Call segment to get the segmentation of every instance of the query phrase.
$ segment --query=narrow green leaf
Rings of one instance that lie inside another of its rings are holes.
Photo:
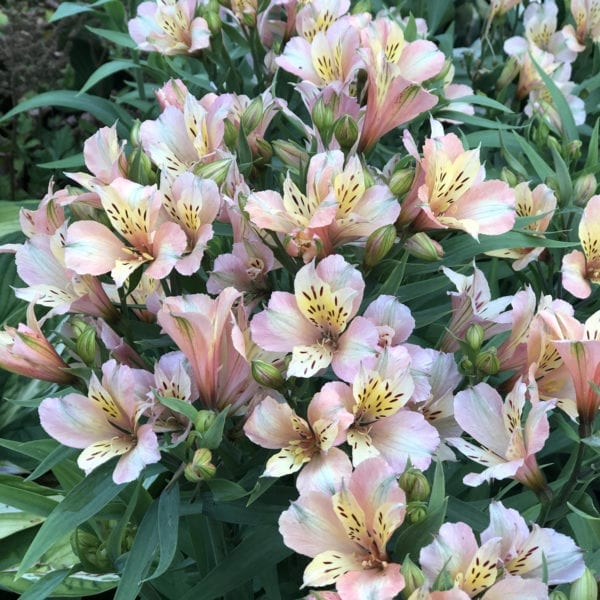
[[[113,460],[96,469],[79,484],[72,489],[63,500],[52,512],[42,526],[23,559],[17,575],[22,576],[52,545],[55,541],[97,513],[120,493],[125,485],[116,485],[112,480],[112,475],[114,468]]]
[[[44,495],[42,495],[26,490],[0,484],[0,502],[21,510],[27,512],[44,517],[49,516],[58,505],[58,502]]]
[[[79,96],[84,93],[92,87],[104,79],[122,70],[135,70],[141,68],[140,65],[130,60],[117,60],[109,62],[103,64],[91,74],[78,93]]]
[[[223,597],[223,595],[236,589],[268,568],[277,564],[293,552],[284,546],[278,529],[271,527],[262,527],[254,530],[210,572],[180,600],[212,600]]]
[[[209,449],[217,449],[222,440],[225,422],[228,412],[227,408],[219,413],[209,428],[202,436],[202,446]]]
[[[591,135],[589,144],[587,147],[588,151],[584,169],[590,169],[594,168],[598,166],[599,140],[600,118],[598,118],[595,123],[594,128]]]
[[[569,141],[579,140],[579,136],[572,112],[565,97],[556,84],[537,63],[530,52],[530,58],[534,66],[551,95],[554,106],[558,113],[561,121],[561,126],[562,132]]]
[[[108,29],[98,28],[87,26],[85,28],[93,33],[116,44],[116,45],[132,49],[137,49],[137,44],[133,40],[128,33],[121,32]]]
[[[453,98],[451,102],[463,102],[477,105],[498,110],[505,113],[510,114],[515,114],[512,110],[503,104],[489,97],[476,94],[478,95],[470,95],[458,98]]]
[[[32,481],[42,476],[58,464],[67,458],[73,455],[77,450],[66,446],[59,445],[50,452],[27,478],[28,481]]]
[[[588,521],[596,522],[600,522],[600,516],[591,515],[578,508],[569,502],[567,502],[567,506],[576,514]]]
[[[480,128],[496,130],[511,130],[516,129],[514,125],[507,124],[478,116],[470,115],[455,111],[444,111],[443,115],[445,119],[451,119],[455,121]]]
[[[20,600],[39,600],[51,596],[53,591],[62,583],[69,574],[71,570],[66,568],[52,571],[39,579],[24,593],[20,596]]]
[[[158,401],[165,406],[175,412],[182,414],[186,417],[193,423],[196,419],[199,411],[193,407],[190,403],[174,397],[169,397],[157,396]]]
[[[173,561],[177,549],[179,517],[179,505],[180,499],[179,488],[176,483],[171,488],[164,491],[161,495],[158,502],[158,519],[157,517],[159,550],[160,555],[159,562],[154,572],[145,581],[156,578],[165,573]]]
[[[69,170],[73,169],[77,169],[85,166],[85,161],[83,153],[79,153],[65,158],[49,162],[43,163],[38,163],[38,167],[46,169],[65,169]]]
[[[445,490],[445,481],[443,467],[441,461],[438,460],[436,463],[433,482],[427,510],[432,511],[436,510],[442,506],[446,495]]]
[[[569,169],[561,155],[553,145],[550,148],[554,160],[554,164],[556,172],[556,178],[558,182],[559,191],[559,206],[569,204],[573,196],[573,186]]]
[[[49,20],[50,23],[55,22],[61,19],[79,14],[84,12],[88,12],[93,10],[92,6],[79,4],[72,2],[62,2],[57,9],[52,15]]]
[[[214,478],[208,481],[208,485],[213,493],[216,502],[226,502],[238,499],[249,495],[248,491],[238,484],[230,480],[218,478]]]
[[[522,149],[525,155],[533,167],[541,182],[545,181],[547,177],[554,177],[555,174],[551,167],[546,163],[533,147],[532,145],[527,142],[524,138],[515,132],[513,132],[513,136]]]
[[[6,439],[0,439],[0,446],[38,460],[43,460],[53,451],[61,445],[53,439],[44,439],[27,442],[18,442]]]

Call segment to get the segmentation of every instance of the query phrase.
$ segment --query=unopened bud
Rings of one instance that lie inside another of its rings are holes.
[[[556,590],[549,593],[548,600],[569,600],[568,596],[563,592],[561,591]]]
[[[205,18],[209,30],[212,35],[217,35],[220,33],[222,25],[222,20],[218,13],[211,10],[206,13]]]
[[[581,156],[581,152],[582,144],[581,140],[573,140],[567,144],[566,149],[567,154],[571,159],[578,160]]]
[[[327,145],[331,138],[333,132],[334,114],[332,108],[324,102],[322,95],[316,101],[313,106],[312,113],[312,120],[319,132],[324,143]]]
[[[140,131],[141,123],[140,119],[135,119],[132,126],[130,133],[130,142],[133,147],[137,147],[141,145]]]
[[[592,196],[595,195],[597,187],[597,179],[592,173],[584,175],[577,178],[574,185],[574,203],[579,206],[585,207]]]
[[[484,340],[485,333],[480,324],[472,323],[467,330],[465,337],[465,341],[466,341],[470,348],[477,352],[479,351]]]
[[[223,139],[225,144],[230,150],[234,149],[237,142],[238,136],[238,129],[230,119],[226,118],[224,121],[224,134]]]
[[[518,74],[521,68],[518,61],[515,57],[510,57],[505,63],[505,65],[496,83],[496,89],[501,90],[507,87]]]
[[[90,324],[77,336],[75,344],[77,353],[82,360],[86,365],[91,366],[95,361],[96,350],[97,346],[96,341],[96,331]]]
[[[405,242],[404,246],[407,252],[414,257],[429,262],[440,260],[444,254],[443,249],[439,243],[432,239],[424,232],[418,232],[412,236]]]
[[[424,584],[425,580],[424,574],[418,566],[407,555],[402,564],[401,573],[405,581],[405,586],[403,590],[404,597],[408,597]]]
[[[467,357],[463,357],[460,361],[458,365],[459,369],[461,373],[467,375],[471,375],[472,373],[473,368],[473,364],[471,360]]]
[[[337,119],[334,125],[333,132],[336,139],[344,151],[350,150],[354,145],[358,138],[359,132],[358,126],[356,122],[353,118],[346,114]]]
[[[247,12],[243,12],[241,16],[242,23],[247,27],[251,28],[255,27],[256,23],[256,13],[253,11],[249,11]]]
[[[204,164],[199,164],[194,167],[193,171],[195,175],[205,179],[211,179],[219,186],[223,184],[229,173],[232,162],[232,158],[227,158]]]
[[[103,573],[110,572],[114,567],[104,545],[98,537],[93,534],[77,528],[70,537],[70,541],[73,552],[79,559],[86,571],[94,573]]]
[[[245,110],[241,117],[241,124],[244,131],[247,134],[253,131],[260,123],[264,114],[263,102],[261,97],[258,96],[253,99]]]
[[[212,455],[211,451],[205,448],[200,448],[195,451],[192,461],[185,466],[184,475],[187,480],[196,483],[200,481],[211,479],[216,474],[216,468],[212,462]]]
[[[364,260],[365,265],[370,268],[376,265],[386,256],[393,246],[396,240],[397,234],[395,227],[392,225],[386,225],[379,228],[370,234],[366,242]]]
[[[587,566],[582,576],[572,584],[570,591],[569,600],[598,600],[598,584],[591,570]]]
[[[372,5],[371,0],[359,0],[351,9],[351,14],[355,15],[365,13],[370,13],[372,9]]]
[[[411,187],[414,177],[414,169],[410,168],[406,168],[402,169],[399,169],[394,172],[390,178],[389,183],[389,187],[393,194],[397,196],[402,196],[408,192]]]
[[[420,502],[424,501],[429,497],[430,491],[430,485],[423,472],[416,468],[412,467],[402,473],[399,478],[398,481],[399,486],[404,490],[407,498],[407,502]]]
[[[251,364],[251,369],[252,375],[256,382],[262,386],[276,390],[280,390],[284,388],[285,382],[283,377],[279,369],[273,365],[264,361],[258,360],[253,360]]]
[[[505,167],[503,167],[500,174],[500,179],[506,183],[511,187],[515,187],[518,185],[519,181],[516,175],[512,171]]]
[[[133,152],[129,159],[127,175],[129,179],[143,185],[152,185],[156,179],[151,160],[143,150],[141,146],[138,146]]]
[[[208,410],[200,410],[196,416],[194,423],[194,429],[201,434],[206,432],[212,425],[216,419],[217,415],[214,411]]]
[[[494,375],[498,373],[500,369],[500,365],[495,348],[479,353],[475,360],[475,365],[478,370],[488,375]]]
[[[293,142],[282,140],[274,140],[272,143],[272,147],[275,154],[286,166],[298,169],[301,163],[306,165],[309,161],[309,157],[305,150]]]
[[[417,502],[413,503],[410,503],[407,505],[406,512],[407,519],[409,523],[413,524],[421,522],[427,517],[427,509],[425,505],[421,502]]]
[[[548,135],[546,139],[546,144],[552,149],[559,154],[563,153],[562,152],[562,148],[560,142],[554,137],[550,135]]]
[[[261,139],[256,139],[257,159],[260,159],[260,161],[257,160],[257,164],[265,164],[269,163],[272,157],[273,153],[273,149],[271,145],[267,140]]]

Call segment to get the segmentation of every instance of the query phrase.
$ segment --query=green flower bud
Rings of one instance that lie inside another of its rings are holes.
[[[351,9],[351,14],[355,15],[363,13],[370,13],[372,9],[372,5],[371,0],[359,0]]]
[[[277,390],[282,390],[285,385],[285,381],[279,369],[271,364],[261,360],[253,360],[251,364],[251,369],[252,375],[256,382],[265,387]]]
[[[567,144],[566,149],[567,154],[569,158],[576,160],[581,157],[581,152],[582,144],[581,140],[573,140]]]
[[[386,225],[379,228],[370,234],[366,242],[364,260],[365,265],[370,268],[376,265],[386,256],[393,246],[397,237],[396,228],[392,225]]]
[[[569,600],[598,600],[598,584],[591,570],[587,566],[582,576],[572,584],[570,591]]]
[[[253,131],[260,123],[264,114],[263,102],[261,97],[257,95],[250,103],[244,112],[241,117],[241,124],[244,131],[247,134]]]
[[[407,598],[425,583],[425,579],[424,574],[418,566],[407,556],[402,563],[401,572],[405,580],[405,586],[403,590],[403,595]]]
[[[293,142],[281,140],[274,140],[272,143],[272,147],[275,154],[285,165],[293,168],[298,169],[301,163],[305,165],[309,163],[309,157],[305,150]]]
[[[460,360],[460,361],[458,366],[461,373],[465,375],[471,375],[473,370],[473,364],[469,358],[465,356]]]
[[[548,597],[549,600],[569,600],[568,597],[564,592],[555,590],[550,593]]]
[[[237,142],[238,136],[238,130],[232,121],[227,118],[224,121],[224,140],[225,144],[230,150],[234,149]]]
[[[484,340],[485,333],[481,325],[473,323],[468,328],[465,336],[465,340],[471,349],[477,352],[479,351]]]
[[[491,348],[491,349],[481,353],[476,358],[475,365],[478,370],[488,375],[494,375],[498,373],[500,369],[500,365],[495,348]]]
[[[96,351],[97,346],[96,341],[96,330],[91,326],[86,326],[88,327],[77,336],[75,344],[77,353],[85,364],[89,366],[93,365],[95,361]]]
[[[214,36],[219,34],[221,30],[222,25],[222,21],[220,17],[216,11],[209,10],[206,14],[205,17],[209,31]]]
[[[139,119],[135,119],[132,126],[130,133],[130,142],[133,147],[138,147],[141,145],[140,132],[141,122]]]
[[[353,147],[359,136],[359,130],[356,121],[348,115],[343,115],[335,122],[333,130],[334,135],[343,151],[348,151]]]
[[[402,196],[408,192],[414,179],[414,168],[403,168],[395,171],[391,176],[389,182],[389,187],[393,194],[397,196]]]
[[[500,174],[500,179],[506,183],[511,187],[514,187],[518,185],[519,181],[517,177],[509,168],[503,167]]]
[[[403,472],[398,479],[398,484],[404,491],[407,498],[407,502],[423,502],[429,497],[430,491],[430,485],[425,475],[417,468],[411,467]]]
[[[591,174],[584,175],[577,178],[574,185],[574,203],[579,206],[585,207],[592,196],[595,195],[598,184],[595,175]]]
[[[432,239],[424,232],[418,232],[405,241],[404,246],[407,252],[414,257],[429,262],[440,260],[444,254],[443,249],[439,243]]]
[[[194,429],[201,434],[206,432],[212,425],[216,419],[217,415],[214,411],[210,410],[200,410],[196,416],[194,423]]]
[[[261,139],[256,139],[257,153],[257,164],[259,165],[268,164],[271,160],[273,153],[273,149],[271,145],[267,140]]]
[[[212,453],[207,448],[201,448],[195,451],[192,461],[185,466],[184,475],[187,480],[194,483],[205,480],[211,479],[214,475],[216,471],[216,467],[212,463]]]
[[[548,135],[546,139],[546,143],[548,147],[555,150],[558,154],[562,154],[562,147],[559,141],[554,137],[550,135]]]
[[[201,178],[213,180],[220,187],[225,181],[229,173],[232,162],[232,158],[226,158],[205,164],[199,164],[194,167],[193,172]]]
[[[70,541],[72,549],[79,559],[85,570],[92,573],[104,573],[113,571],[114,568],[104,545],[98,537],[93,534],[77,528],[70,537]]]
[[[514,57],[510,57],[505,63],[505,65],[502,71],[496,84],[496,89],[501,90],[507,87],[515,77],[519,74],[520,70],[520,66],[518,60]]]
[[[156,179],[152,163],[150,159],[143,150],[141,146],[137,146],[131,155],[128,164],[128,176],[131,180],[141,184],[142,185],[150,185],[154,183]]]
[[[416,502],[407,504],[406,513],[407,519],[409,523],[413,524],[421,522],[427,517],[427,508],[424,503],[420,502]]]
[[[325,145],[327,145],[331,139],[333,131],[334,116],[332,107],[324,102],[323,97],[319,97],[313,106],[312,113],[312,119],[322,138]]]

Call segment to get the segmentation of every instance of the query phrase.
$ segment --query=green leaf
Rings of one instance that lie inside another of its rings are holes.
[[[591,515],[578,508],[569,502],[567,502],[567,506],[576,514],[588,521],[600,523],[600,516]]]
[[[31,513],[25,512],[5,504],[0,504],[0,540],[3,540],[13,534],[38,525],[43,522],[44,517]]]
[[[515,126],[492,120],[478,116],[470,115],[455,111],[448,111],[444,110],[443,115],[444,119],[452,119],[452,120],[479,128],[498,130],[511,130],[515,129]]]
[[[20,596],[20,600],[38,600],[42,598],[48,598],[52,593],[63,581],[70,573],[71,569],[58,569],[50,572],[36,581],[27,591]]]
[[[56,509],[59,504],[57,500],[49,497],[49,495],[58,495],[56,491],[24,480],[14,476],[2,475],[0,478],[0,502],[7,505],[32,514],[44,517],[48,516]]]
[[[19,213],[21,208],[27,208],[32,209],[36,208],[40,201],[30,200],[26,201],[19,202],[13,201],[0,201],[0,239],[10,234],[22,231],[21,230],[19,219]]]
[[[117,60],[109,62],[103,64],[91,74],[78,93],[79,96],[84,93],[99,82],[117,72],[124,70],[130,70],[141,69],[140,65],[130,60]]]
[[[569,169],[564,160],[553,144],[550,148],[553,158],[556,171],[556,178],[558,182],[559,191],[559,206],[568,205],[573,197],[573,186]]]
[[[28,481],[32,481],[42,476],[58,464],[75,453],[76,449],[60,445],[57,445],[50,453],[45,456],[40,464],[36,468],[27,478]]]
[[[561,122],[561,126],[562,132],[568,141],[578,140],[579,136],[572,112],[565,97],[551,77],[547,75],[543,69],[538,65],[534,58],[530,53],[531,60],[534,66],[551,95],[553,103],[559,115]]]
[[[114,468],[113,460],[95,470],[71,490],[47,518],[24,557],[17,574],[21,576],[49,549],[56,540],[96,514],[118,495],[125,485],[116,485],[112,480],[112,475]]]
[[[74,155],[57,160],[44,163],[38,163],[37,166],[41,168],[48,169],[65,169],[69,170],[73,169],[77,169],[85,166],[85,161],[83,153],[78,154]]]
[[[428,511],[433,511],[438,509],[444,505],[446,493],[445,492],[445,480],[443,467],[441,461],[437,461],[436,463],[433,482],[428,506]]]
[[[249,495],[248,491],[238,484],[230,480],[218,478],[214,478],[207,481],[216,502],[226,502],[238,499]]]
[[[251,531],[239,545],[235,548],[212,570],[186,594],[179,600],[212,600],[223,597],[223,595],[236,589],[270,567],[277,564],[293,552],[284,546],[278,529],[271,527],[261,527]]]
[[[219,413],[207,431],[202,436],[202,447],[210,449],[214,449],[218,448],[222,440],[225,422],[228,413],[228,409],[225,409]]]
[[[585,170],[594,168],[598,166],[599,140],[600,118],[598,118],[595,123],[594,128],[591,135],[589,144],[587,147],[588,152],[585,164]]]
[[[514,111],[507,107],[503,104],[489,97],[477,94],[478,95],[470,95],[458,98],[453,98],[451,102],[461,102],[473,104],[485,107],[494,109],[509,114],[514,114]]]
[[[98,28],[87,26],[86,27],[89,31],[107,40],[116,44],[116,45],[132,49],[137,49],[137,44],[133,40],[128,33],[121,32],[108,29]]]
[[[187,417],[193,424],[195,421],[199,412],[190,403],[174,397],[166,397],[158,395],[157,398],[159,402],[168,408]]]
[[[51,106],[84,112],[89,112],[105,125],[111,126],[118,121],[119,136],[127,137],[127,129],[132,123],[131,117],[123,110],[119,110],[116,104],[106,99],[94,95],[84,94],[68,90],[57,90],[43,93],[28,99],[20,103],[0,118],[0,123],[8,120],[16,115],[33,109]]]
[[[72,2],[61,2],[57,9],[50,18],[48,22],[55,22],[64,18],[85,12],[93,11],[94,7],[103,5],[114,0],[98,0],[90,5],[84,5]]]
[[[515,132],[513,132],[513,136],[521,147],[525,155],[533,167],[540,180],[543,182],[546,178],[555,176],[554,172],[551,168],[542,158],[533,147],[532,145],[527,142],[524,138]]]

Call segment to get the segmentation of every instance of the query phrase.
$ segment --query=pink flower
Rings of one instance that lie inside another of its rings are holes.
[[[465,151],[459,138],[453,134],[444,134],[439,123],[432,122],[434,136],[425,141],[422,160],[417,157],[418,167],[412,187],[402,205],[401,222],[410,223],[412,228],[418,231],[430,229],[455,229],[464,230],[477,240],[480,234],[497,235],[511,230],[515,220],[515,193],[504,182],[497,180],[485,181],[485,170],[479,161],[479,149]],[[416,151],[412,137],[405,131],[405,143],[412,154]]]
[[[580,42],[584,41],[588,34],[594,42],[600,41],[600,2],[597,0],[572,0],[570,4],[571,12],[575,20],[577,31],[577,36]]]
[[[66,370],[68,366],[59,355],[43,333],[36,319],[34,311],[34,305],[30,304],[27,311],[27,325],[20,323],[17,328],[6,326],[4,331],[0,331],[0,368],[31,378],[65,384],[73,383],[74,376]]]
[[[200,0],[157,0],[153,2],[144,2],[138,6],[137,17],[129,21],[128,26],[130,36],[138,45],[138,49],[145,51],[155,51],[168,56],[179,54],[193,53],[198,50],[208,47],[210,43],[210,32],[206,21],[201,17],[193,17]]]
[[[39,408],[41,425],[48,434],[66,446],[84,449],[78,458],[78,464],[87,474],[113,457],[120,456],[113,474],[113,481],[118,484],[135,480],[146,465],[160,461],[157,437],[151,423],[141,424],[139,419],[149,406],[146,396],[152,384],[152,373],[117,364],[113,359],[103,365],[103,375],[101,383],[94,374],[90,380],[88,396],[72,393],[62,397],[44,399]]]
[[[316,0],[306,4],[301,4],[299,9],[297,9],[295,22],[298,35],[311,42],[319,31],[327,31],[331,25],[348,12],[350,5],[349,0]]]
[[[359,271],[346,262],[341,256],[333,255],[323,259],[315,268],[314,261],[298,271],[294,285],[295,293],[273,292],[267,308],[252,319],[251,329],[254,342],[265,350],[276,352],[292,352],[292,359],[288,368],[288,376],[310,377],[330,365],[339,378],[351,380],[362,359],[375,353],[378,337],[376,328],[364,318],[355,316],[361,303],[365,283]]]
[[[540,451],[549,435],[549,425],[546,413],[553,408],[554,403],[537,401],[532,406],[523,425],[522,420],[525,407],[527,386],[519,380],[503,402],[498,392],[486,383],[481,383],[456,395],[454,410],[456,420],[463,430],[482,446],[479,446],[459,438],[449,438],[447,441],[468,457],[486,467],[484,471],[478,474],[472,473],[463,478],[465,485],[476,486],[492,479],[515,478],[536,491],[542,491],[546,485],[544,478],[537,464],[535,454]]]
[[[600,284],[600,195],[595,195],[590,199],[585,208],[579,226],[578,232],[583,251],[575,250],[563,257],[562,268],[562,283],[564,288],[578,298],[588,298],[592,291],[591,284]]]
[[[400,573],[400,565],[390,562],[386,550],[386,545],[393,533],[403,523],[405,512],[405,494],[398,486],[394,474],[387,464],[380,459],[371,459],[358,466],[348,479],[343,480],[334,494],[315,491],[304,493],[280,516],[279,525],[285,544],[296,552],[314,558],[305,570],[303,586],[325,586],[335,583],[337,592],[345,600],[360,600],[371,597],[380,600],[391,600],[404,588],[404,579]]]

